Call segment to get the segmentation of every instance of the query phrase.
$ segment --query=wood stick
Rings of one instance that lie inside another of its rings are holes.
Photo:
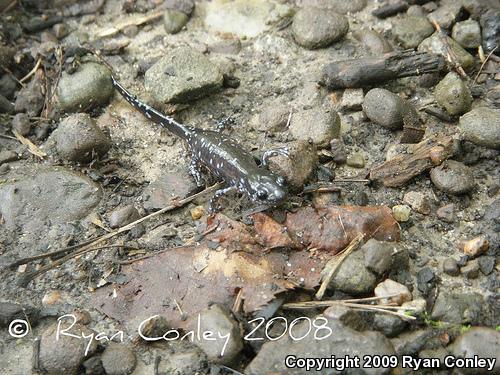
[[[395,15],[399,13],[404,12],[408,9],[409,5],[405,2],[401,1],[398,1],[398,2],[386,4],[372,11],[372,15],[382,19]]]
[[[322,77],[318,83],[330,89],[353,88],[359,88],[378,84],[399,78],[411,76],[415,76],[440,71],[445,67],[445,61],[442,55],[411,51],[395,52],[386,54],[381,57],[372,57],[341,61],[334,62],[326,65],[323,69]]]

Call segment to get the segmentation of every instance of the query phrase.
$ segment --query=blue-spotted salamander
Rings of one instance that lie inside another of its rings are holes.
[[[258,204],[268,206],[275,206],[283,202],[287,195],[285,179],[264,168],[258,166],[253,156],[242,148],[237,142],[215,131],[205,130],[182,124],[139,100],[112,77],[112,84],[124,98],[147,118],[165,128],[186,142],[192,155],[190,171],[199,187],[202,183],[199,165],[204,165],[218,178],[224,181],[228,185],[223,189],[217,191],[211,201],[210,208],[215,199],[232,190],[236,190],[247,195],[251,200]],[[263,156],[263,166],[267,164],[268,157],[277,154],[287,154],[281,149],[266,151]]]

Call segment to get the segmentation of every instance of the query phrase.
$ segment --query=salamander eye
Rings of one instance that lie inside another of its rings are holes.
[[[258,199],[263,200],[265,200],[268,196],[267,192],[262,190],[258,190],[256,194]]]
[[[278,176],[276,180],[276,183],[281,186],[284,186],[286,183],[286,181],[284,177],[280,176]]]

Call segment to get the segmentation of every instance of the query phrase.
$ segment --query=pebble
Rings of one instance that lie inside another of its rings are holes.
[[[137,209],[132,205],[127,205],[127,206],[115,209],[111,213],[109,217],[109,224],[110,228],[118,228],[128,224],[139,219],[140,215]]]
[[[60,40],[67,36],[70,32],[68,25],[64,23],[58,23],[53,26],[53,31],[56,38]]]
[[[427,196],[420,192],[416,191],[410,191],[405,194],[403,198],[403,202],[407,204],[414,210],[422,214],[426,215],[430,214],[431,210],[430,202]]]
[[[483,236],[479,236],[469,240],[465,241],[461,243],[461,247],[464,253],[465,254],[470,257],[473,258],[477,257],[487,252],[489,248],[489,241]]]
[[[446,44],[449,45],[454,54],[457,58],[457,60],[461,66],[465,69],[469,68],[474,64],[474,60],[473,56],[469,53],[459,44],[451,38],[447,36],[441,36],[437,33],[434,34],[420,43],[418,47],[418,51],[439,54],[443,55],[446,59],[447,53],[447,48]],[[443,37],[447,43],[443,43]]]
[[[203,207],[204,206],[197,206],[191,209],[190,210],[191,218],[194,220],[199,220],[203,215],[205,211]]]
[[[8,327],[14,319],[26,319],[27,315],[31,324],[37,324],[39,316],[39,311],[33,307],[27,305],[23,305],[16,303],[8,301],[2,301],[0,304],[0,327]]]
[[[164,6],[169,9],[174,9],[182,12],[188,15],[189,15],[193,12],[195,5],[195,1],[193,0],[167,0],[163,1]]]
[[[185,13],[181,11],[173,9],[167,9],[163,16],[163,22],[164,28],[167,34],[175,34],[179,32],[186,25],[189,20],[189,16]]]
[[[227,39],[223,39],[208,46],[208,51],[212,53],[226,54],[231,55],[237,55],[241,50],[242,46],[241,42],[239,38],[231,38]]]
[[[424,296],[427,295],[430,290],[434,287],[436,280],[435,274],[433,270],[429,267],[423,267],[418,271],[417,276],[417,286]]]
[[[7,99],[13,99],[14,95],[17,90],[17,83],[10,75],[6,74],[1,77],[0,78],[0,95],[4,96]]]
[[[102,362],[99,356],[93,356],[86,360],[82,363],[82,366],[85,371],[85,375],[105,375],[105,371],[102,365]]]
[[[337,164],[343,164],[346,162],[347,158],[347,154],[344,143],[339,139],[334,139],[330,142],[331,152],[331,157],[333,161]]]
[[[60,105],[63,110],[69,112],[88,111],[107,103],[114,92],[111,80],[111,74],[108,68],[103,65],[91,62],[80,65],[76,72],[70,75],[64,71],[58,85],[57,92]]]
[[[334,290],[338,290],[348,294],[358,295],[371,293],[375,287],[377,280],[377,276],[365,267],[364,253],[361,249],[350,254],[341,264],[337,270],[330,283],[329,288]]]
[[[375,313],[373,323],[373,328],[378,331],[382,332],[386,337],[394,337],[401,333],[408,326],[407,322],[400,318],[396,316],[391,315],[382,313]]]
[[[395,37],[402,45],[405,49],[415,48],[426,38],[433,34],[434,28],[427,18],[423,17],[410,16],[406,16],[395,20],[392,31]]]
[[[21,88],[17,94],[14,106],[16,112],[25,112],[31,117],[35,117],[39,115],[43,107],[45,100],[45,96],[42,92],[43,85],[39,79],[36,78],[31,80],[28,84]]]
[[[493,256],[483,256],[479,258],[478,259],[479,268],[484,275],[488,275],[492,273],[495,267],[495,262],[496,264],[495,257]]]
[[[284,177],[285,178],[290,189],[295,190],[301,190],[306,182],[313,176],[318,164],[318,158],[316,148],[312,145],[305,141],[295,141],[287,143],[287,145],[289,156],[287,157],[279,155],[269,159],[269,169],[273,172]]]
[[[478,277],[480,269],[479,266],[477,259],[472,259],[474,260],[469,260],[465,266],[460,269],[461,273],[466,277],[469,279],[474,279]]]
[[[30,132],[31,130],[31,126],[28,115],[24,113],[17,113],[12,120],[12,129],[16,131],[21,135],[23,136],[27,136]]]
[[[106,375],[127,375],[131,374],[134,370],[136,366],[136,357],[133,351],[126,346],[122,344],[115,344],[111,343],[111,344],[107,346],[103,353],[101,357],[102,366],[106,372]]]
[[[456,23],[453,27],[452,34],[452,38],[459,43],[462,47],[467,48],[478,48],[481,44],[481,31],[479,23],[474,20],[470,19],[468,20]]]
[[[409,16],[415,16],[422,17],[426,14],[423,9],[422,6],[418,5],[411,5],[408,9],[406,13]]]
[[[207,358],[204,352],[196,347],[191,348],[182,348],[182,351],[170,354],[162,358],[158,367],[158,374],[190,375],[195,374],[202,374],[207,373]]]
[[[270,132],[278,132],[286,130],[286,128],[291,111],[290,107],[280,102],[271,102],[268,106],[267,104],[258,117],[258,121],[255,121],[254,128],[261,131]]]
[[[490,373],[484,369],[471,369],[467,370],[467,374],[500,373],[500,361],[498,361],[498,353],[500,353],[500,333],[498,329],[486,327],[472,327],[455,339],[453,343],[450,347],[452,355],[462,358],[472,358],[476,357],[483,358],[497,358],[493,369]]]
[[[331,140],[339,137],[340,131],[340,118],[336,111],[319,108],[313,108],[311,109],[305,110],[292,114],[289,129],[291,134],[296,140],[303,141],[312,141],[313,144],[320,148],[328,146]],[[314,127],[310,125],[314,123]]]
[[[15,112],[15,106],[6,98],[2,95],[0,95],[0,113],[4,113],[11,114]]]
[[[386,273],[391,268],[392,262],[393,245],[391,243],[383,241],[379,241],[372,238],[363,245],[361,249],[364,253],[364,263],[365,267],[379,275]]]
[[[485,54],[490,53],[495,47],[499,47],[495,51],[495,55],[499,56],[500,52],[500,33],[500,10],[496,9],[489,9],[481,15],[480,18],[480,24],[482,29],[483,47]]]
[[[145,88],[158,102],[165,103],[175,103],[192,101],[208,95],[222,88],[223,77],[218,67],[214,64],[204,55],[200,52],[190,47],[177,47],[169,51],[149,69],[145,72]]]
[[[447,258],[443,261],[442,268],[443,268],[443,272],[451,276],[457,276],[460,274],[460,270],[457,263],[455,259],[451,258]]]
[[[372,54],[377,55],[388,53],[393,51],[393,48],[389,42],[382,35],[377,32],[373,30],[367,29],[361,29],[353,32],[354,38],[364,45],[366,48],[370,50]]]
[[[340,106],[342,110],[349,110],[356,111],[361,110],[364,99],[363,89],[359,88],[348,88],[344,90],[341,101]]]
[[[470,91],[466,83],[460,78],[458,74],[454,72],[450,72],[438,84],[435,89],[435,97],[438,104],[445,108],[448,113],[453,116],[456,115],[460,115],[470,110],[473,99]]]
[[[446,160],[439,166],[432,169],[430,173],[431,180],[436,187],[446,193],[454,195],[459,195],[464,194],[472,190],[475,184],[473,174],[470,168],[459,162],[452,160]]]
[[[4,150],[0,151],[0,165],[5,164],[10,162],[15,161],[19,159],[19,155],[15,152],[10,150]]]
[[[52,375],[76,375],[81,364],[86,358],[86,349],[88,349],[87,355],[91,355],[97,350],[97,341],[78,340],[73,337],[65,335],[56,335],[59,326],[59,322],[50,326],[43,332],[40,340],[39,363],[40,368]],[[88,336],[97,334],[82,324],[75,323],[71,328],[72,332],[76,332]],[[66,328],[70,325],[61,324],[61,328]]]
[[[387,279],[379,284],[375,287],[374,293],[376,297],[385,297],[389,296],[394,295],[393,297],[384,298],[378,301],[379,304],[383,304],[394,303],[401,306],[405,302],[412,301],[412,294],[406,286],[399,283],[391,279]]]
[[[375,123],[392,130],[400,129],[403,125],[403,119],[402,115],[405,104],[404,100],[397,95],[385,89],[375,88],[366,93],[362,107],[364,112],[369,119]]]
[[[409,220],[411,212],[411,208],[407,205],[396,205],[392,207],[392,211],[394,219],[399,222],[406,222]]]
[[[477,107],[460,117],[458,126],[464,139],[481,146],[499,150],[500,148],[500,109],[497,109],[485,107]]]
[[[327,308],[323,313],[324,316],[329,319],[333,319],[337,320],[346,326],[359,331],[363,331],[369,328],[367,322],[366,318],[361,311],[355,309],[340,305],[334,305]]]
[[[126,36],[130,38],[134,38],[138,33],[139,31],[139,27],[135,25],[129,25],[122,30],[122,33]]]
[[[437,22],[441,28],[446,29],[450,29],[453,25],[458,17],[461,11],[462,6],[460,2],[448,2],[437,9],[429,14],[428,15],[429,20],[433,20]]]
[[[193,329],[199,329],[203,332],[210,331],[220,333],[215,340],[195,339],[193,342],[204,351],[210,361],[220,364],[230,364],[238,355],[243,348],[243,344],[242,333],[237,321],[224,308],[217,304],[213,304],[189,320],[187,326]],[[224,338],[220,338],[220,336],[228,336]]]
[[[300,9],[294,16],[292,26],[292,31],[295,41],[301,46],[308,49],[313,49],[324,48],[341,39],[346,35],[349,29],[349,23],[346,17],[328,9],[323,9],[312,7]]]
[[[354,0],[347,2],[343,0],[298,0],[297,5],[304,8],[307,7],[314,7],[334,10],[338,13],[343,14],[354,13],[358,12],[362,10],[366,7],[367,1],[365,0]]]
[[[346,164],[351,167],[356,168],[364,168],[365,164],[365,160],[363,154],[359,152],[356,152],[347,157]]]
[[[453,223],[455,220],[455,205],[453,204],[448,204],[439,208],[436,212],[437,217],[441,220],[447,223]]]
[[[85,113],[75,113],[63,119],[56,130],[52,134],[47,143],[49,145],[55,141],[55,147],[58,155],[65,160],[79,162],[90,162],[95,155],[101,157],[105,155],[111,146],[111,138],[99,128],[91,117]]]

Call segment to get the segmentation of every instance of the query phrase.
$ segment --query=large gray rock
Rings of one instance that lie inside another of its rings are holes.
[[[472,190],[475,183],[473,174],[471,168],[459,162],[452,160],[447,160],[439,166],[432,169],[430,173],[430,176],[433,183],[437,188],[449,194],[457,195],[464,194]]]
[[[362,107],[367,117],[372,121],[382,126],[392,130],[400,129],[403,125],[403,113],[406,105],[404,100],[397,95],[385,89],[375,88],[366,93]]]
[[[459,22],[455,24],[452,31],[452,35],[453,39],[457,41],[462,47],[467,48],[478,48],[481,44],[481,30],[478,22],[474,20],[470,19],[465,21]]]
[[[393,28],[393,33],[397,40],[401,42],[404,48],[415,48],[426,38],[434,32],[434,28],[430,22],[424,17],[406,16],[395,21]]]
[[[81,65],[75,73],[71,74],[63,73],[58,85],[57,92],[60,105],[62,109],[68,112],[87,111],[93,108],[106,104],[114,91],[111,80],[111,74],[108,68],[103,65],[95,63],[86,63]]]
[[[478,145],[494,149],[500,149],[500,109],[496,109],[485,107],[478,107],[460,117],[459,124],[458,126],[462,134],[464,139],[474,143]]]
[[[479,293],[454,293],[440,290],[433,307],[431,314],[431,318],[434,320],[457,324],[465,324],[469,323],[476,324],[480,322],[482,318],[484,299]]]
[[[329,288],[347,293],[348,294],[355,294],[355,295],[371,293],[374,289],[377,281],[377,276],[366,268],[364,257],[365,257],[364,250],[361,249],[352,253],[341,263],[336,272],[329,285]]]
[[[329,145],[331,140],[339,137],[340,131],[340,119],[336,111],[319,108],[314,108],[292,114],[289,129],[291,134],[296,140],[303,141],[307,141],[311,140],[313,144],[319,147],[325,147]]]
[[[104,351],[101,357],[102,365],[105,370],[107,375],[127,375],[131,374],[134,370],[136,366],[136,357],[134,353],[131,349],[124,345],[120,343],[120,344],[111,343]]]
[[[169,51],[146,72],[145,77],[145,88],[158,102],[165,103],[175,103],[192,101],[208,95],[218,90],[222,87],[223,77],[218,67],[199,51],[189,47],[179,47]]]

